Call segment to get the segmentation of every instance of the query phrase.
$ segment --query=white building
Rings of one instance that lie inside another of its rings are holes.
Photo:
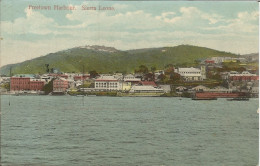
[[[155,79],[158,79],[158,76],[162,75],[160,74],[165,74],[164,70],[156,70],[154,74],[155,75]]]
[[[164,93],[164,90],[160,88],[156,88],[152,86],[146,85],[136,85],[132,86],[132,87],[129,92],[132,93]]]
[[[166,93],[170,93],[171,91],[171,86],[169,85],[159,85],[158,87],[162,89],[164,89],[162,90]]]
[[[192,88],[191,90],[198,92],[207,91],[211,90],[209,88],[202,85],[198,85],[198,86]]]
[[[140,82],[141,80],[141,78],[137,78],[133,75],[132,74],[129,74],[125,75],[123,80],[126,82]]]
[[[51,76],[46,75],[48,74],[44,74],[39,77],[47,83],[48,83],[54,78]]]
[[[181,77],[183,77],[185,81],[200,81],[206,78],[206,76],[205,67],[201,67],[201,69],[197,68],[196,68],[190,67],[192,68],[179,68],[177,69],[177,73],[181,75]]]
[[[112,91],[116,90],[117,91],[122,90],[122,81],[114,76],[104,75],[101,76],[95,80],[95,88],[96,90],[105,91]]]
[[[5,83],[10,82],[10,77],[0,77],[0,83]]]
[[[210,92],[217,92],[230,93],[234,90],[230,89],[228,89],[224,87],[220,86],[217,86],[212,89],[207,90]]]
[[[209,59],[214,60],[215,63],[220,64],[218,63],[229,62],[238,62],[236,61],[245,62],[246,60],[247,59],[240,57],[241,58],[229,57],[213,57]]]
[[[256,74],[252,74],[247,71],[243,71],[242,73],[238,73],[237,71],[232,71],[228,73],[228,77],[237,76],[258,76]]]

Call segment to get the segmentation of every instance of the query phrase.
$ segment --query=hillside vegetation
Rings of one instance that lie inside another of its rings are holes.
[[[49,64],[49,68],[54,68],[58,69],[63,72],[82,72],[84,66],[84,72],[95,70],[99,73],[103,73],[118,72],[128,73],[132,72],[136,69],[141,65],[145,65],[149,68],[153,66],[159,69],[163,69],[167,64],[171,64],[179,66],[191,66],[196,65],[197,60],[203,59],[208,57],[223,56],[235,57],[238,55],[230,53],[223,52],[207,48],[187,45],[182,45],[174,47],[151,48],[123,51],[117,50],[113,48],[107,47],[98,46],[92,47],[78,47],[66,50],[48,54],[48,55],[29,60],[21,63],[3,66],[0,70],[1,74],[9,75],[10,68],[12,68],[12,74],[18,74],[25,73],[23,74],[32,73],[39,74],[46,73],[46,69],[45,64]]]

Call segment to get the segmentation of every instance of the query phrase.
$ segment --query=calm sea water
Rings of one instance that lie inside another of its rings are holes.
[[[137,97],[85,97],[59,96],[1,96],[1,145],[2,165],[61,165],[69,166],[76,165],[83,166],[87,165],[92,166],[108,165],[113,166],[184,166],[188,165],[197,166],[255,166],[258,162],[258,99],[250,99],[250,101],[228,101],[224,98],[213,101],[196,101],[186,98]]]

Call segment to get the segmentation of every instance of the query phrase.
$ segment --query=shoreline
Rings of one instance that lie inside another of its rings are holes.
[[[113,95],[101,94],[103,95],[97,94],[98,95],[92,94],[83,94],[73,95],[69,94],[59,95],[54,95],[38,94],[19,94],[19,95],[11,93],[0,93],[0,96],[4,95],[17,96],[65,96],[82,97],[155,97],[172,98],[188,98],[192,99],[193,97],[182,96],[178,95],[168,95],[162,94],[162,95],[142,94],[136,94],[120,95]],[[259,97],[258,97],[248,97],[246,98],[259,99]],[[218,97],[221,98],[225,98],[227,99],[231,97]]]

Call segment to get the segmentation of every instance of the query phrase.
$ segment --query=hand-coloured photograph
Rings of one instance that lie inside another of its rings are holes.
[[[0,165],[5,166],[235,166],[244,165],[257,166],[259,162],[259,7],[258,1],[124,1],[48,0],[0,0],[0,111],[1,146]]]

